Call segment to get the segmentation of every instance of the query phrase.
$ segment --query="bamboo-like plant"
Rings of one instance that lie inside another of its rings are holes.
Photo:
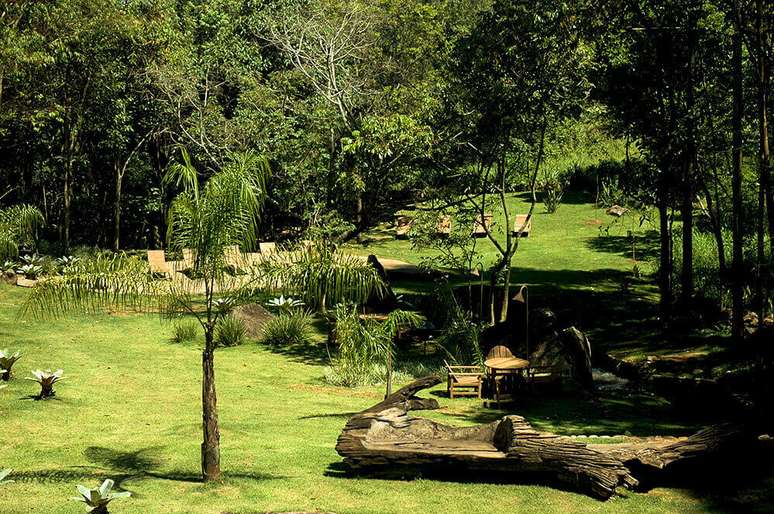
[[[249,275],[235,277],[229,274],[225,253],[227,247],[237,245],[247,248],[255,246],[255,235],[261,207],[266,196],[269,168],[267,160],[250,153],[236,154],[203,184],[187,152],[182,148],[182,161],[171,166],[165,178],[165,183],[181,191],[170,206],[168,222],[168,248],[178,251],[190,248],[195,257],[189,274],[196,279],[178,278],[171,281],[154,281],[146,262],[120,255],[85,259],[72,265],[67,274],[38,283],[29,294],[24,307],[25,311],[38,316],[58,315],[72,310],[87,311],[132,307],[142,310],[158,310],[168,315],[190,314],[197,319],[204,331],[205,342],[202,354],[202,374],[203,441],[201,447],[202,474],[205,481],[217,479],[220,474],[220,439],[218,422],[214,368],[214,352],[217,346],[214,335],[218,321],[238,305],[254,300],[257,278]]]
[[[106,479],[99,488],[91,489],[80,485],[76,486],[77,490],[81,496],[71,498],[72,500],[82,502],[88,511],[93,514],[108,514],[108,504],[115,499],[126,498],[131,496],[131,492],[111,492],[115,482],[110,479]]]
[[[54,384],[64,379],[62,368],[53,372],[50,370],[35,370],[31,371],[33,377],[25,377],[29,380],[37,382],[41,387],[41,391],[37,399],[46,399],[55,397]]]
[[[384,363],[387,369],[386,384],[386,396],[390,396],[392,389],[392,380],[395,352],[394,341],[401,330],[419,326],[423,320],[422,316],[412,311],[396,310],[391,312],[383,322],[368,318],[362,320],[354,306],[338,305],[336,309],[336,339],[339,344],[339,355],[337,363],[341,371],[351,376],[350,383],[356,383],[360,377],[368,374],[372,365],[378,363]]]
[[[12,366],[20,359],[21,355],[22,354],[18,351],[11,353],[8,349],[0,350],[0,376],[3,381],[8,381],[10,378]]]
[[[13,258],[17,257],[21,246],[34,240],[35,232],[39,226],[44,225],[44,218],[42,213],[36,207],[28,205],[16,205],[4,209],[0,209],[0,258]]]
[[[259,262],[253,270],[269,288],[279,292],[301,296],[306,304],[326,312],[328,308],[340,303],[363,303],[373,295],[382,296],[386,290],[386,285],[376,269],[361,257],[340,251],[333,245],[319,241],[293,252],[271,255]]]

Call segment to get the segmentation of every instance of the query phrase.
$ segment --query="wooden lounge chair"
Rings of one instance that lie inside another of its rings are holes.
[[[161,275],[166,278],[173,278],[174,273],[173,268],[171,263],[166,261],[165,256],[165,252],[162,250],[147,250],[147,259],[149,264],[150,270],[153,275]]]
[[[528,369],[528,382],[530,387],[556,386],[560,386],[564,380],[568,375],[567,371],[561,368],[549,366],[535,366]]]
[[[451,217],[447,215],[443,215],[438,221],[436,228],[436,232],[439,237],[447,237],[451,234],[452,222]]]
[[[457,396],[476,396],[481,399],[482,383],[482,374],[479,366],[453,366],[444,360],[448,375],[447,384],[447,390],[450,398]]]
[[[529,237],[531,229],[531,218],[527,215],[516,215],[514,223],[513,235],[521,235],[521,237]]]
[[[259,250],[261,254],[268,254],[276,252],[276,244],[273,242],[260,242],[259,245]]]
[[[245,260],[242,255],[239,245],[232,245],[224,248],[224,260],[227,265],[234,268],[235,270],[239,270],[245,268]]]
[[[396,223],[396,238],[400,239],[404,239],[408,237],[408,234],[412,227],[413,223],[413,218],[406,216],[398,216]]]
[[[491,228],[493,219],[493,214],[485,214],[483,218],[483,224],[480,216],[474,221],[474,225],[473,230],[471,235],[474,237],[486,237],[486,229]]]

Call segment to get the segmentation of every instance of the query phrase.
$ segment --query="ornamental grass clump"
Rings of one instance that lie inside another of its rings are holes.
[[[175,323],[173,327],[173,334],[171,340],[175,343],[191,342],[195,340],[200,326],[194,320],[182,320]]]
[[[215,339],[218,345],[228,347],[241,345],[244,341],[246,334],[246,328],[244,323],[241,319],[237,318],[232,315],[228,315],[221,318],[217,323],[215,331]]]
[[[0,369],[2,370],[0,373],[0,377],[4,381],[8,381],[10,378],[12,368],[16,361],[18,361],[21,356],[19,350],[12,354],[9,350],[5,349],[0,351]]]
[[[79,485],[76,487],[81,497],[72,497],[71,500],[82,502],[88,511],[93,514],[108,514],[108,504],[115,499],[131,497],[131,492],[111,492],[114,485],[114,481],[110,479],[106,479],[99,488],[92,489]]]
[[[312,343],[312,319],[308,312],[302,310],[295,312],[284,312],[265,322],[262,328],[262,343],[275,346],[287,346]]]
[[[46,399],[55,397],[54,384],[60,381],[64,378],[62,369],[53,372],[49,369],[44,371],[40,370],[35,370],[31,371],[33,377],[27,377],[28,380],[33,380],[40,384],[41,388],[41,391],[37,398],[40,399]]]

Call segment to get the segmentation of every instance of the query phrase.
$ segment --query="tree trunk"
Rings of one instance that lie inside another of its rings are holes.
[[[507,318],[508,314],[508,309],[510,292],[511,270],[510,262],[505,263],[505,273],[503,289],[503,296],[500,315],[500,322],[504,322]]]
[[[414,396],[417,392],[441,382],[439,377],[431,376],[419,379],[397,391],[378,404],[352,416],[338,438],[336,450],[353,471],[384,472],[405,476],[407,471],[423,474],[435,472],[451,477],[468,476],[491,477],[498,481],[528,476],[534,479],[549,480],[600,499],[611,498],[618,486],[636,488],[643,478],[649,485],[684,476],[698,475],[697,469],[710,475],[723,467],[732,468],[733,459],[747,464],[750,455],[758,455],[763,463],[769,458],[760,451],[765,447],[754,431],[731,425],[719,425],[705,429],[687,438],[628,438],[625,444],[587,444],[554,434],[536,431],[523,417],[512,415],[485,425],[455,427],[408,415],[412,409],[439,408],[436,399],[423,400]]]
[[[669,197],[668,162],[662,165],[661,176],[659,180],[659,195],[658,204],[660,232],[660,250],[659,283],[660,300],[659,304],[661,320],[662,325],[666,325],[671,321],[672,301],[672,266],[671,243],[671,232],[669,220]]]
[[[696,156],[695,121],[693,113],[694,107],[694,82],[693,75],[695,55],[694,47],[695,33],[694,27],[691,27],[689,34],[689,55],[688,72],[687,111],[688,134],[683,163],[681,215],[682,221],[682,254],[680,303],[685,308],[689,307],[693,294],[694,280],[693,269],[693,169]]]
[[[766,33],[769,28],[764,19],[765,13],[763,0],[757,0],[757,33],[759,60],[758,100],[759,116],[761,181],[766,197],[768,219],[770,262],[774,267],[774,187],[771,176],[768,118],[769,86],[769,79],[770,71],[765,48],[767,37]],[[773,271],[770,266],[769,273]]]
[[[741,175],[742,157],[743,90],[742,67],[742,35],[738,26],[734,28],[733,43],[732,69],[733,75],[733,106],[732,129],[733,136],[732,171],[732,235],[733,255],[731,284],[732,296],[732,336],[736,339],[742,339],[744,330],[743,317],[744,306],[742,273],[743,265],[743,239],[742,208],[742,179]]]
[[[121,208],[122,182],[123,174],[120,166],[117,161],[115,164],[115,188],[114,211],[114,235],[112,248],[116,252],[118,252],[120,248],[120,230]]]
[[[202,388],[203,432],[203,441],[201,445],[201,460],[202,472],[204,481],[218,480],[220,473],[220,452],[219,443],[220,439],[217,409],[217,401],[215,383],[214,360],[214,326],[208,326],[205,331],[206,344],[202,356],[202,367],[203,371]]]

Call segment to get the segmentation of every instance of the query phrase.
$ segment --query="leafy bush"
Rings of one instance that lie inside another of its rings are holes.
[[[193,320],[187,319],[174,322],[173,329],[172,342],[179,343],[190,342],[195,340],[199,330],[199,324]]]
[[[24,274],[25,278],[33,280],[37,278],[43,274],[43,270],[42,266],[37,265],[33,264],[24,264],[17,270],[19,274]]]
[[[49,369],[44,371],[40,370],[33,370],[32,373],[33,377],[27,377],[28,380],[32,380],[40,384],[41,391],[37,399],[46,399],[55,396],[55,392],[53,388],[54,384],[64,379],[62,369],[53,372]]]
[[[545,170],[542,176],[540,184],[543,194],[542,198],[545,208],[548,213],[555,213],[560,204],[568,182],[564,175],[561,172]]]
[[[116,499],[130,497],[131,492],[121,492],[115,493],[111,491],[114,485],[114,480],[106,479],[99,488],[91,489],[80,485],[76,486],[78,493],[82,496],[78,497],[73,497],[70,499],[84,503],[89,512],[96,514],[108,514],[107,506],[110,502]]]
[[[219,346],[224,346],[228,347],[241,345],[244,342],[246,334],[246,327],[242,320],[231,315],[226,315],[219,320],[215,329],[215,340]]]
[[[2,376],[2,380],[7,381],[10,379],[11,370],[16,361],[20,360],[21,354],[19,351],[12,353],[9,350],[5,349],[0,351],[0,367],[3,371],[1,375]]]
[[[278,346],[285,346],[310,343],[312,341],[311,320],[311,316],[304,311],[281,313],[277,316],[267,321],[263,326],[262,342],[268,344]]]

